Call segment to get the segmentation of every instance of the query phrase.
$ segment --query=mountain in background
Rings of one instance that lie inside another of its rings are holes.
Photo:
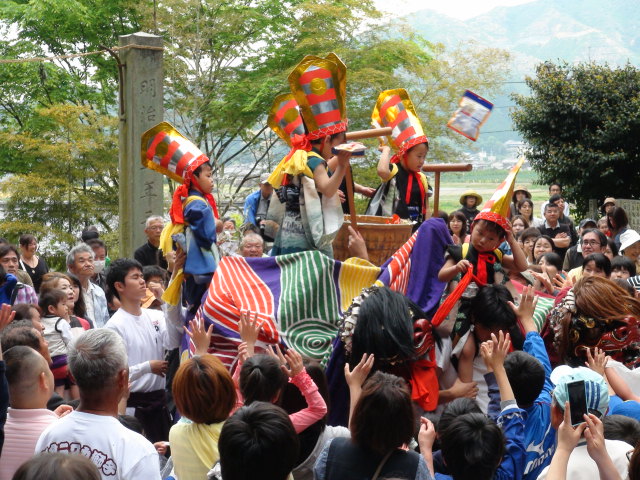
[[[514,102],[508,97],[512,93],[528,94],[528,89],[524,83],[524,76],[534,74],[536,64],[547,61],[571,63],[589,61],[617,66],[629,62],[633,65],[640,65],[640,2],[615,0],[538,0],[513,7],[497,7],[489,12],[464,21],[458,20],[428,9],[417,11],[406,17],[406,21],[428,41],[442,43],[448,47],[464,47],[465,41],[474,40],[482,45],[505,49],[512,54],[513,60],[510,78],[505,82],[504,95],[489,99],[495,106],[491,116],[483,127],[477,146],[481,148],[508,140],[518,140],[519,136],[513,129],[509,115],[509,108]]]

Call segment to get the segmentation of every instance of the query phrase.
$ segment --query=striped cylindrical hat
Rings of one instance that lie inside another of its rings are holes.
[[[195,145],[178,131],[168,122],[162,122],[143,133],[141,144],[142,164],[146,167],[159,172],[178,182],[183,182],[190,179],[191,175],[200,165],[209,162],[209,158]]]
[[[296,135],[305,135],[304,126],[298,105],[292,93],[277,95],[270,110],[267,122],[269,127],[291,147],[292,142],[291,139]]]
[[[346,108],[346,68],[343,62],[334,54],[330,54],[325,58],[307,56],[298,64],[288,78],[291,90],[299,106],[301,114],[308,131],[307,136],[311,140],[346,131],[347,127]]]
[[[422,126],[410,97],[405,89],[394,89],[384,91],[380,93],[372,114],[372,124],[375,128],[388,127],[392,127],[392,132],[388,139],[390,145],[396,152],[396,158],[399,159],[412,147],[422,143],[428,143],[428,139],[425,135]]]

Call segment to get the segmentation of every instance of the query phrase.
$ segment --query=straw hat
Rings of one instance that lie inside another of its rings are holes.
[[[526,198],[532,199],[530,198],[532,198],[531,194],[525,185],[520,185],[516,186],[513,192],[513,198],[511,199],[515,200],[515,197],[516,193],[520,191],[525,193]]]
[[[466,190],[461,196],[459,200],[459,203],[464,206],[465,204],[465,197],[470,196],[475,197],[476,199],[476,205],[480,204],[483,200],[482,196],[477,193],[476,191],[472,190]]]

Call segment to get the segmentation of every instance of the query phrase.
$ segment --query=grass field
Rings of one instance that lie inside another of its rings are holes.
[[[473,189],[483,197],[483,202],[488,201],[498,186],[508,174],[508,170],[483,170],[460,173],[447,173],[441,174],[440,185],[440,209],[449,213],[460,208],[459,198],[462,193],[468,189]],[[548,199],[548,187],[544,185],[536,185],[537,175],[532,171],[520,171],[517,177],[515,185],[525,185],[531,193],[534,204],[534,214],[539,217],[539,206]],[[431,185],[434,182],[430,180]]]
[[[450,213],[461,208],[459,201],[461,194],[468,189],[473,189],[483,197],[483,203],[488,201],[498,186],[508,175],[509,170],[502,170],[493,169],[460,173],[442,173],[440,179],[440,202],[439,209]],[[516,179],[516,185],[525,185],[531,193],[534,204],[534,215],[539,216],[539,206],[548,199],[548,187],[544,185],[536,185],[537,177],[535,171],[520,171]],[[363,213],[369,200],[360,198],[355,200],[358,212]],[[429,181],[433,188],[434,179],[430,176]],[[433,207],[433,198],[430,203]],[[378,185],[370,185],[376,187]]]

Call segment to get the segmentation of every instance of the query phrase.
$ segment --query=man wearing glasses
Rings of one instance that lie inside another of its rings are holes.
[[[164,221],[162,217],[158,216],[150,216],[145,223],[145,229],[144,231],[147,237],[147,242],[136,250],[133,257],[144,266],[151,265],[156,265],[167,270],[168,265],[159,248],[160,236],[164,226]]]
[[[607,246],[607,237],[598,229],[592,228],[592,229],[583,230],[580,242],[582,249],[582,257],[585,258],[589,255],[595,253],[600,253],[604,254]],[[582,274],[582,266],[579,266],[569,271],[568,276],[576,281],[580,279]]]

